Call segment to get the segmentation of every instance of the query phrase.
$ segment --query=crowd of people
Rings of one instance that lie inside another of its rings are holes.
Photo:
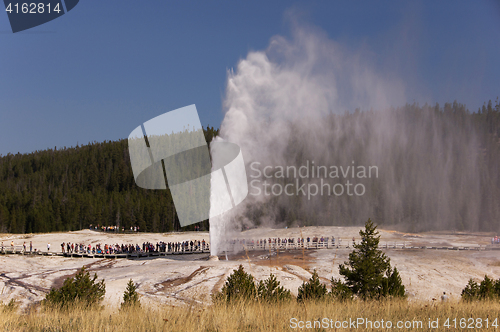
[[[28,249],[28,244],[24,240],[22,247],[22,252],[28,252],[29,249],[29,252],[37,252],[37,249],[35,249],[34,250],[32,241],[29,242],[29,247]],[[10,249],[11,251],[15,251],[16,249],[16,244],[15,246],[13,239],[10,244]],[[0,251],[4,252],[3,251],[8,248],[4,246],[4,242],[2,240],[0,250]]]
[[[63,253],[90,254],[130,254],[139,253],[162,252],[176,253],[187,252],[196,252],[209,250],[209,243],[203,239],[202,241],[196,240],[190,240],[179,242],[166,242],[160,241],[155,243],[147,242],[143,242],[142,245],[129,243],[130,244],[91,244],[64,242],[60,244],[62,254]],[[322,237],[291,238],[287,238],[247,239],[234,239],[225,243],[234,249],[247,247],[264,249],[280,247],[288,248],[289,247],[309,247],[317,244],[324,245],[330,243],[333,247],[336,243],[335,237]],[[29,252],[37,251],[33,247],[32,241],[29,242]],[[28,245],[25,241],[23,244],[23,251],[28,253]],[[47,242],[47,252],[51,252],[51,245]],[[14,241],[12,241],[10,250],[14,250]],[[4,251],[4,245],[2,241],[0,250]],[[341,240],[339,239],[339,245]]]
[[[114,226],[94,225],[90,224],[89,226],[89,230],[108,232],[136,232],[140,232],[140,227],[136,226],[130,226],[130,229],[126,229],[125,227],[121,227],[121,231],[119,226]],[[195,231],[200,231],[201,229],[199,225],[194,225]]]
[[[166,242],[160,241],[155,243],[145,242],[141,245],[137,244],[97,244],[93,246],[89,243],[88,245],[71,243],[61,243],[61,249],[63,253],[111,254],[121,254],[157,252],[171,252],[175,253],[182,252],[192,252],[209,250],[209,244],[203,239],[202,241],[196,240],[177,242]],[[342,239],[333,237],[318,236],[308,237],[302,238],[280,238],[248,239],[234,239],[225,243],[234,249],[237,247],[244,248],[259,248],[265,250],[271,248],[309,247],[318,245],[325,245],[338,246],[342,245]],[[490,240],[492,244],[500,244],[500,237],[496,236]],[[352,238],[352,244],[355,244],[355,238]],[[32,249],[32,245],[30,240],[30,252]],[[349,247],[350,240],[345,244]],[[26,242],[23,249],[26,251]]]
[[[179,242],[166,242],[160,241],[155,243],[147,242],[141,244],[90,244],[64,242],[60,244],[62,253],[97,254],[125,254],[144,253],[161,252],[176,253],[209,251],[209,243],[203,239],[202,241],[196,240],[190,240]],[[272,248],[295,248],[323,246],[338,246],[342,245],[342,238],[318,236],[311,237],[290,238],[279,238],[247,239],[233,239],[226,242],[222,247],[224,247],[238,250],[247,248],[252,249],[262,249],[266,250]],[[24,241],[21,249],[25,252],[37,252],[30,240],[29,245]],[[491,244],[500,244],[500,237],[496,236],[491,239]],[[13,252],[15,248],[14,241],[11,241],[10,248]],[[2,241],[1,246],[1,251],[7,249]],[[48,242],[46,251],[50,252],[51,246]],[[352,244],[355,244],[355,238],[352,238]],[[349,246],[350,242],[345,243]]]
[[[91,230],[99,231],[98,230],[105,232],[119,232],[120,230],[120,228],[117,226],[102,226],[96,225],[98,226],[93,226],[91,223],[89,226],[90,231]],[[137,226],[131,226],[130,228],[130,232],[139,232],[140,230],[141,229]],[[121,230],[121,232],[125,232],[125,227],[122,227]]]
[[[254,248],[258,247],[263,249],[281,247],[285,248],[292,247],[309,247],[318,245],[329,245],[334,246],[336,245],[336,241],[335,237],[326,237],[322,236],[320,237],[314,236],[316,237],[296,238],[278,238],[250,239],[234,239],[227,242],[233,247],[238,246],[243,247]],[[339,238],[338,244],[340,245],[341,240]],[[353,237],[353,244],[355,240]]]
[[[209,249],[208,243],[203,239],[202,241],[196,240],[177,242],[166,242],[160,241],[155,243],[147,242],[143,242],[142,246],[138,244],[95,244],[95,245],[79,243],[61,243],[61,249],[62,253],[96,254],[126,254],[141,253],[164,252],[189,252],[204,251]]]
[[[61,250],[63,253],[110,254],[128,254],[139,253],[162,252],[174,253],[187,252],[196,252],[209,250],[209,244],[203,239],[202,241],[196,240],[191,240],[179,242],[166,242],[160,241],[155,243],[147,242],[143,242],[142,245],[138,244],[95,244],[95,245],[79,243],[61,243]],[[259,249],[280,248],[309,247],[320,245],[328,245],[335,246],[336,243],[341,244],[341,240],[336,241],[335,237],[316,237],[294,238],[280,238],[248,239],[235,239],[228,241],[224,247],[229,247],[232,249],[245,248]]]

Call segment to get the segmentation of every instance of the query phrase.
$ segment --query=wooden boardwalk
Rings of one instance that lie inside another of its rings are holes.
[[[56,256],[76,258],[97,258],[116,259],[120,258],[133,259],[163,257],[174,255],[209,254],[210,252],[208,244],[204,249],[178,251],[156,252],[112,253],[114,254],[94,253],[67,253],[47,251],[25,251],[22,245],[6,246],[0,249],[0,255],[14,255],[12,254],[27,256]],[[239,243],[229,245],[232,247],[226,253],[230,253],[246,251],[305,250],[334,249],[349,250],[353,249],[352,245],[348,245],[334,244],[330,242],[311,242],[306,244],[288,243],[283,243],[279,244],[275,243],[270,244],[247,244]],[[388,243],[379,245],[379,249],[390,250],[442,250],[469,251],[500,250],[500,245],[454,246],[408,246],[403,243]]]
[[[83,253],[77,252],[69,253],[46,251],[34,251],[30,252],[29,250],[24,251],[23,246],[15,246],[13,249],[10,245],[9,247],[0,248],[0,255],[9,255],[38,256],[56,256],[76,258],[103,258],[112,259],[121,258],[132,259],[153,257],[164,257],[174,255],[203,254],[209,254],[210,252],[208,248],[204,250],[189,250],[177,252],[146,252],[124,253],[114,253],[110,254],[98,253]]]

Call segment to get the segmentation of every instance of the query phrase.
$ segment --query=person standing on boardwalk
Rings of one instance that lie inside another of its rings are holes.
[[[31,253],[33,248],[32,241],[30,241],[30,253]]]
[[[49,253],[50,249],[50,243],[48,243],[47,246],[47,250]]]

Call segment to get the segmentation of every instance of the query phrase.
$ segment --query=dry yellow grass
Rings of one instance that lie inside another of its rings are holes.
[[[359,324],[355,329],[350,321],[361,319],[372,321],[373,330],[397,330],[397,323],[411,324],[411,328],[403,328],[409,331],[441,331],[446,330],[444,323],[449,319],[450,330],[461,330],[463,326],[483,331],[494,331],[499,329],[492,326],[495,321],[500,326],[500,305],[499,301],[466,303],[413,303],[397,300],[377,302],[368,302],[356,301],[344,303],[322,302],[299,304],[293,302],[281,304],[238,303],[230,306],[220,305],[205,307],[172,307],[136,309],[125,312],[114,312],[108,309],[96,310],[84,310],[77,308],[64,311],[39,309],[26,313],[6,312],[0,313],[0,331],[7,331],[280,331],[301,330],[322,331],[335,330],[335,323],[339,328],[343,323],[344,327],[337,330],[366,330],[369,325]],[[429,328],[429,321],[439,322],[437,328]],[[312,328],[300,328],[303,323],[307,327],[308,321]],[[387,328],[389,320],[392,324],[392,328]],[[320,327],[314,325],[319,319]],[[489,328],[485,327],[488,319]]]

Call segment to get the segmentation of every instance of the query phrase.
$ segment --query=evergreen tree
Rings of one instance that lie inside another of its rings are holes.
[[[494,280],[485,275],[484,279],[478,284],[471,278],[466,286],[462,291],[461,296],[464,301],[482,300],[500,298],[500,279]]]
[[[121,308],[139,307],[141,306],[139,298],[139,294],[136,292],[137,288],[131,278],[128,283],[125,291],[123,297],[123,301],[121,304]]]
[[[233,273],[227,278],[226,282],[220,292],[214,296],[214,302],[229,302],[237,300],[254,300],[256,297],[256,289],[253,276],[244,271],[243,265],[239,265],[238,269],[233,271]]]
[[[384,281],[384,287],[383,292],[384,296],[401,297],[405,297],[405,289],[398,271],[396,267],[392,270],[390,266],[387,271],[385,280]]]
[[[466,287],[462,290],[461,295],[462,299],[466,301],[470,301],[478,299],[479,295],[479,285],[471,278],[470,278]]]
[[[257,288],[257,295],[260,300],[268,302],[277,302],[281,301],[290,300],[292,297],[290,290],[285,289],[283,286],[280,286],[280,283],[272,273],[269,278],[263,281],[261,280]]]
[[[380,235],[376,230],[377,226],[368,218],[364,230],[360,230],[361,242],[354,245],[354,249],[349,255],[349,261],[339,265],[339,273],[344,277],[346,284],[353,294],[357,295],[364,299],[371,298],[377,298],[383,296],[405,297],[405,289],[398,272],[396,268],[392,270],[390,264],[390,260],[378,247],[380,239]]]
[[[96,283],[97,275],[96,273],[92,279],[86,268],[82,267],[80,271],[76,274],[74,278],[67,278],[64,282],[62,287],[58,289],[52,289],[45,297],[44,303],[62,307],[67,307],[76,303],[77,302],[85,306],[95,305],[103,300],[105,293],[105,286],[104,279]]]
[[[494,292],[496,295],[496,296],[500,298],[500,278],[498,279],[494,282]]]
[[[486,275],[485,274],[485,278],[481,282],[479,286],[479,297],[483,299],[491,299],[495,297],[496,296],[495,291],[495,285],[493,280]]]
[[[298,292],[297,301],[302,302],[308,300],[319,300],[324,298],[327,293],[327,289],[325,285],[321,284],[319,277],[315,269],[312,275],[308,282],[303,282],[303,284],[299,287]]]
[[[331,290],[330,294],[333,298],[334,299],[340,301],[351,300],[353,295],[351,289],[343,282],[339,279],[336,279],[332,277],[331,282]]]

